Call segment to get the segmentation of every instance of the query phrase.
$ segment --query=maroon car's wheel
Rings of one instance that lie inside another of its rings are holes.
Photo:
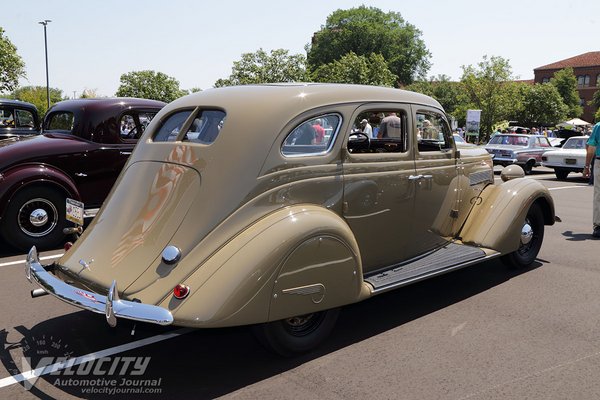
[[[315,348],[327,338],[332,330],[339,314],[339,308],[332,309],[285,319],[268,323],[257,325],[254,328],[254,332],[260,343],[268,349],[284,356],[291,356],[307,352]]]
[[[20,250],[27,251],[34,245],[40,249],[48,249],[60,246],[64,240],[63,228],[67,226],[65,218],[65,196],[58,191],[50,187],[34,186],[20,190],[12,197],[3,215],[0,228],[3,238],[10,244]]]
[[[520,242],[519,248],[514,252],[503,256],[502,260],[511,267],[520,268],[524,268],[530,266],[535,260],[542,245],[544,234],[544,223],[542,211],[537,204],[533,204],[528,211],[526,218],[521,229]]]

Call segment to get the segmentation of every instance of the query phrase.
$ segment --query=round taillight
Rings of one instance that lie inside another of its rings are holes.
[[[66,242],[64,245],[64,250],[67,251],[73,246],[73,243],[71,242]]]
[[[174,287],[173,292],[175,298],[180,299],[184,299],[189,294],[190,290],[188,286],[181,284],[179,284]]]

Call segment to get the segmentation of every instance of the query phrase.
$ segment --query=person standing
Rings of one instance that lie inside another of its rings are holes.
[[[362,133],[363,133],[366,135],[370,138],[376,138],[374,137],[373,136],[373,132],[372,127],[369,123],[367,119],[363,119],[361,122]]]
[[[401,120],[394,111],[386,113],[386,117],[382,119],[378,133],[377,138],[401,138]]]
[[[594,187],[593,196],[593,231],[592,236],[596,238],[600,238],[600,162],[598,162],[600,159],[600,121],[594,127],[592,132],[587,142],[586,160],[583,175],[588,179],[592,173],[593,175],[593,189]],[[595,159],[593,171],[590,171],[592,162]]]
[[[325,130],[322,126],[322,120],[317,118],[312,126],[315,132],[315,144],[319,144],[323,143],[325,134]]]

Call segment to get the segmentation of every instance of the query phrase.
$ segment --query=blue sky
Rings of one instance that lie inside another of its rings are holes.
[[[229,76],[233,62],[239,59],[242,53],[283,48],[293,53],[305,54],[304,47],[333,11],[366,5],[401,13],[404,19],[421,30],[423,39],[432,54],[430,75],[445,74],[456,80],[460,78],[462,65],[476,65],[484,55],[508,58],[515,74],[522,79],[533,79],[533,68],[590,51],[600,51],[600,1],[581,0],[515,1],[455,0],[403,1],[374,0],[367,2],[348,0],[306,0],[302,1],[272,0],[237,1],[129,0],[20,0],[0,14],[0,24],[26,64],[27,78],[21,81],[22,85],[45,85],[45,72],[43,26],[37,22],[46,19],[53,20],[48,26],[48,42],[50,86],[60,88],[65,96],[79,96],[84,89],[95,89],[99,95],[112,96],[118,88],[120,75],[126,72],[149,69],[163,72],[177,79],[182,90],[194,87],[211,88],[217,79]]]

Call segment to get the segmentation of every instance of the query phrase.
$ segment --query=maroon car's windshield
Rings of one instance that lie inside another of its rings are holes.
[[[64,133],[72,133],[74,124],[74,117],[73,113],[69,112],[56,112],[52,113],[46,121],[46,123],[44,127],[44,131],[52,131]]]

